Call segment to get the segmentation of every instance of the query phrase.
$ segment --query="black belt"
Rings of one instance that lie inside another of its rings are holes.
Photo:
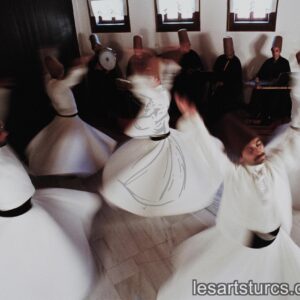
[[[168,133],[162,135],[156,136],[150,136],[150,139],[154,141],[157,141],[165,139],[170,135],[170,132],[166,132]]]
[[[258,233],[253,232],[253,235],[250,247],[253,248],[257,249],[265,247],[273,243],[276,238],[277,234],[278,235],[280,228],[279,226],[277,229],[271,232],[266,234],[262,234],[258,235]],[[269,237],[266,239],[263,236]]]
[[[0,148],[6,146],[7,144],[7,142],[2,143],[0,144]]]
[[[78,115],[78,112],[74,114],[70,115],[62,115],[56,112],[56,115],[60,117],[69,118],[70,118],[74,117]]]
[[[0,209],[0,217],[14,217],[19,216],[26,213],[27,212],[32,208],[31,197],[29,200],[24,203],[20,206],[16,208],[9,210],[5,211],[1,211]]]

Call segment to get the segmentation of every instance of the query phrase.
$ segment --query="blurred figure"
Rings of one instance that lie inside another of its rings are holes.
[[[133,36],[133,41],[134,55],[130,58],[128,62],[126,74],[127,78],[135,74],[140,74],[144,72],[144,71],[147,66],[148,60],[154,55],[150,53],[150,52],[143,49],[143,41],[142,36],[138,35]]]
[[[83,226],[74,216],[65,218],[65,222],[72,220],[72,230],[76,237],[66,234],[65,229],[60,227],[54,218],[49,215],[40,203],[43,198],[37,195],[28,175],[20,162],[6,143],[6,134],[3,121],[0,121],[0,189],[1,193],[0,208],[0,241],[1,245],[0,254],[0,288],[0,298],[10,300],[21,299],[28,300],[43,299],[47,300],[60,299],[82,300],[87,298],[96,283],[98,276],[94,261],[86,238]],[[3,106],[9,93],[3,93],[3,87],[0,87],[0,105],[1,119],[5,119]],[[57,200],[56,195],[51,196]]]
[[[163,58],[170,59],[174,61],[181,66],[183,72],[204,71],[204,69],[201,58],[195,51],[191,49],[191,43],[189,39],[187,30],[185,29],[178,30],[179,46],[177,49],[165,52],[160,55]],[[170,118],[170,126],[175,128],[177,120],[180,116],[180,113],[175,103],[172,98],[169,110]]]
[[[176,299],[181,300],[193,300],[198,294],[203,299],[220,299],[224,294],[223,284],[244,283],[245,290],[229,291],[228,295],[230,299],[252,299],[254,295],[249,292],[250,287],[249,282],[260,284],[268,282],[288,284],[291,290],[299,280],[300,262],[300,250],[290,237],[292,222],[292,213],[291,196],[287,172],[292,169],[300,169],[298,154],[300,150],[300,77],[293,91],[293,97],[295,108],[295,114],[286,136],[271,152],[266,153],[263,143],[259,136],[233,117],[226,116],[220,126],[220,136],[224,144],[227,156],[212,144],[208,133],[193,104],[187,96],[175,97],[179,108],[183,114],[183,118],[179,122],[179,128],[190,136],[190,147],[196,150],[206,147],[209,152],[217,152],[215,159],[208,162],[207,169],[215,168],[223,174],[224,182],[224,188],[222,199],[215,226],[190,238],[181,245],[174,256],[175,272],[158,293],[158,300]],[[296,299],[295,294],[281,294],[280,299]],[[264,299],[273,299],[274,295],[269,291],[264,294]],[[208,284],[217,288],[212,292]],[[212,178],[221,174],[215,173]],[[223,288],[218,288],[219,283]]]
[[[30,172],[34,175],[52,175],[73,174],[89,175],[94,173],[101,169],[113,151],[116,143],[113,139],[84,122],[78,115],[77,105],[71,88],[81,82],[82,78],[87,72],[86,62],[79,61],[79,65],[72,67],[65,76],[63,67],[56,58],[48,57],[44,60],[48,71],[45,76],[45,80],[46,90],[56,114],[55,118],[32,139],[27,148],[26,152],[28,159]]]
[[[103,185],[98,189],[106,200],[113,205],[135,214],[142,216],[151,217],[181,214],[201,209],[207,206],[213,201],[213,197],[221,182],[220,178],[216,177],[212,179],[210,175],[212,171],[205,168],[208,156],[213,158],[213,153],[206,152],[205,148],[195,152],[186,141],[188,140],[186,135],[169,128],[169,119],[168,110],[170,103],[170,91],[172,80],[181,67],[172,62],[162,61],[157,58],[152,58],[149,62],[144,74],[131,77],[131,81],[133,86],[132,91],[143,104],[137,117],[131,125],[126,129],[125,133],[133,138],[116,150],[107,163],[103,171]]]
[[[289,121],[291,114],[291,105],[290,90],[255,90],[253,92],[249,108],[253,116],[258,117],[265,123],[269,123],[275,119],[283,118]],[[282,36],[275,36],[271,50],[272,54],[272,58],[267,59],[263,64],[254,80],[259,84],[265,80],[269,86],[287,86],[289,82],[289,76],[288,74],[291,70],[288,60],[281,56],[282,48]]]

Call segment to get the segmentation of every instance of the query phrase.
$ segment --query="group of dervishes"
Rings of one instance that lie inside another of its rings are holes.
[[[147,58],[144,68],[129,77],[132,87],[131,91],[141,104],[141,109],[136,118],[126,128],[125,133],[132,138],[117,149],[115,140],[85,122],[79,117],[75,100],[71,88],[80,82],[87,71],[86,61],[82,59],[66,73],[55,57],[47,57],[45,80],[46,90],[56,114],[53,120],[33,138],[26,149],[29,173],[35,176],[72,174],[77,175],[92,175],[102,170],[102,180],[99,180],[98,194],[82,191],[58,188],[47,188],[35,190],[24,167],[6,142],[5,119],[5,104],[10,93],[3,85],[0,90],[1,103],[0,154],[1,165],[0,172],[0,223],[1,299],[87,300],[98,280],[98,273],[89,245],[92,222],[101,205],[102,198],[113,206],[144,217],[158,217],[182,214],[197,211],[210,205],[222,184],[223,190],[216,226],[192,237],[183,243],[175,253],[175,273],[158,291],[158,299],[193,299],[193,280],[202,283],[229,283],[233,282],[286,283],[292,288],[299,282],[300,260],[300,248],[291,240],[292,209],[291,184],[293,193],[298,185],[292,185],[292,179],[298,178],[300,167],[297,157],[300,147],[300,79],[296,76],[293,92],[293,117],[291,122],[277,137],[273,144],[265,148],[260,137],[232,116],[227,116],[222,120],[219,132],[219,140],[210,134],[196,108],[194,88],[204,94],[206,80],[196,72],[182,72],[179,65],[170,60],[154,57]],[[177,124],[177,129],[170,129],[168,111],[171,99],[171,88],[174,101],[182,115]],[[278,295],[276,299],[296,299],[294,294]],[[244,300],[248,296],[238,294],[229,296]],[[266,294],[263,299],[271,299],[271,294]]]

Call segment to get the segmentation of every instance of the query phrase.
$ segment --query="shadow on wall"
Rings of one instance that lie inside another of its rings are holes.
[[[84,55],[93,55],[94,53],[94,52],[91,47],[91,42],[90,44],[89,36],[83,33],[79,33],[78,36],[78,41],[80,49],[81,54]]]
[[[253,57],[250,61],[245,63],[244,72],[244,76],[245,80],[250,80],[254,79],[260,68],[263,63],[268,57],[263,54],[262,53],[262,49],[263,49],[267,39],[267,35],[263,34],[258,37],[258,39],[254,42],[253,49]]]
[[[142,28],[138,34],[142,35],[143,37],[143,45],[144,49],[146,49],[150,51],[153,55],[157,55],[157,49],[153,48],[149,48],[150,42],[148,30],[146,28]],[[133,35],[132,38],[133,40]]]
[[[159,45],[158,49],[156,49],[159,55],[166,52],[174,50],[179,48],[179,43],[178,36],[177,32],[172,33],[168,32],[156,32],[156,36],[158,47]],[[176,34],[176,41],[175,43],[171,41],[170,36],[171,38],[171,34]]]
[[[243,75],[244,81],[246,81],[254,79],[259,70],[263,63],[268,57],[263,54],[262,55],[262,50],[264,47],[266,43],[268,37],[264,33],[257,38],[253,45],[253,57],[250,61],[246,62],[243,68]],[[244,102],[249,103],[250,101],[253,89],[250,87],[245,87],[244,90]]]
[[[195,41],[192,41],[192,45],[194,45],[198,44],[199,45],[198,49],[200,49],[200,53],[199,54],[202,60],[203,65],[205,70],[212,70],[213,66],[214,63],[217,57],[216,52],[214,48],[210,34],[206,33],[201,33],[201,34],[195,37]]]

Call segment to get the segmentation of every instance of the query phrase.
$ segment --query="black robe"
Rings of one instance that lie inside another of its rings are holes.
[[[289,90],[254,90],[252,96],[250,105],[250,109],[253,114],[258,116],[263,119],[290,118],[291,110],[291,101],[290,94]],[[288,60],[280,56],[276,62],[273,58],[267,59],[263,64],[259,71],[257,75],[260,81],[270,81],[270,85],[279,86],[284,86],[288,85],[289,78],[286,73],[290,72],[290,66]]]
[[[194,71],[204,71],[204,69],[201,58],[200,57],[195,51],[191,49],[189,52],[185,53],[181,52],[180,49],[176,49],[178,50],[168,52],[161,55],[161,57],[165,58],[172,59],[181,66],[182,70],[187,72]],[[169,110],[170,119],[170,123],[171,127],[175,127],[178,119],[181,115],[174,100],[175,99],[172,99]]]
[[[229,59],[223,54],[217,58],[213,68],[217,82],[212,85],[212,101],[217,114],[221,115],[231,111],[234,111],[242,108],[243,102],[243,92],[242,73],[242,69],[240,61],[238,57],[234,56],[233,58]]]
[[[120,90],[115,79],[122,78],[122,74],[118,66],[112,70],[108,71],[96,68],[97,62],[96,60],[90,63],[87,79],[88,97],[88,110],[85,116],[85,120],[95,126],[106,126],[117,127],[120,119],[130,119],[135,117],[139,109],[139,104],[134,100],[130,91]]]
[[[190,51],[182,55],[179,61],[179,65],[181,66],[183,70],[195,70],[202,71],[204,70],[202,62],[200,57],[195,51],[191,49]]]

